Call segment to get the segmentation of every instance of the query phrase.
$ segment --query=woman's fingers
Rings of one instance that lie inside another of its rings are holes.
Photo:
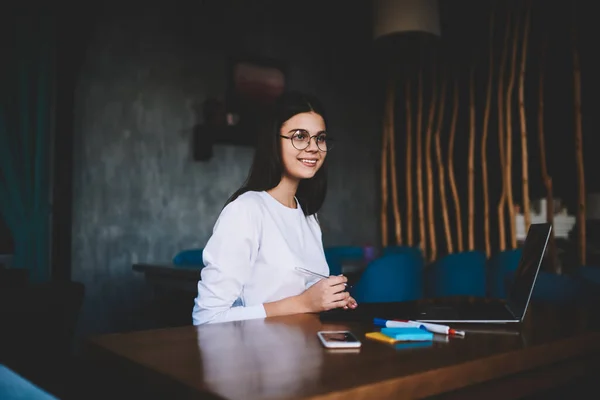
[[[350,297],[348,293],[349,292],[339,292],[341,293],[337,293],[331,296],[331,302],[336,302],[343,301],[347,302]]]
[[[342,308],[346,306],[347,304],[347,300],[339,300],[341,301],[336,301],[331,303],[330,302],[326,309]]]
[[[357,307],[358,305],[356,301],[353,297],[349,297],[348,300],[348,307],[352,308],[353,309]]]
[[[344,292],[347,290],[347,286],[344,284],[340,284],[332,286],[329,289],[331,294],[335,294],[339,293]]]
[[[341,292],[343,293],[338,293],[331,296],[325,301],[323,305],[324,309],[328,310],[336,308],[342,308],[348,305],[348,298],[350,297],[348,293],[346,292]]]
[[[341,275],[339,276],[330,276],[327,280],[330,286],[334,286],[342,284],[347,282],[347,278],[345,276]]]

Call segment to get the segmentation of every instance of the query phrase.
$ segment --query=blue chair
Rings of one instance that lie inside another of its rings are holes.
[[[586,297],[586,293],[583,286],[582,282],[572,276],[566,274],[560,275],[554,273],[543,271],[539,271],[531,297],[531,302],[536,303],[541,303],[557,305],[570,305],[584,301]],[[506,288],[509,289],[514,279],[514,272],[507,274]]]
[[[186,249],[176,254],[172,261],[174,265],[178,266],[187,267],[198,267],[202,268],[204,266],[202,257],[203,255],[203,249]]]
[[[580,266],[574,270],[573,274],[574,278],[578,280],[582,284],[589,303],[592,304],[600,304],[600,267],[596,266]]]
[[[5,400],[57,400],[56,398],[5,366],[0,363],[0,399]]]
[[[484,252],[480,251],[470,251],[447,255],[435,261],[426,271],[426,290],[429,297],[469,296],[486,297],[486,256]]]
[[[362,260],[364,257],[364,251],[362,247],[358,246],[338,246],[336,247],[328,247],[324,249],[325,257],[329,267],[330,271],[330,275],[338,275],[342,273],[342,260]]]
[[[372,261],[366,268],[351,293],[359,304],[364,303],[391,302],[407,301],[416,300],[422,298],[423,290],[422,260],[414,256],[414,254],[392,254],[385,255]]]
[[[592,284],[600,285],[600,266],[581,266],[574,271],[574,275]]]
[[[507,293],[505,284],[507,274],[514,272],[517,268],[522,254],[522,248],[503,251],[492,256],[488,262],[488,295],[493,298],[504,299],[507,297]]]

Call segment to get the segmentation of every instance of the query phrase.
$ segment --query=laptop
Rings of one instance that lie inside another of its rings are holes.
[[[435,304],[419,306],[416,320],[427,322],[456,323],[516,323],[522,321],[526,313],[537,276],[543,260],[552,227],[549,223],[540,223],[538,224],[531,224],[522,250],[522,255],[507,297],[506,302],[486,302],[464,303],[453,305]]]
[[[546,222],[538,224],[531,224],[522,250],[522,254],[506,301],[484,301],[472,303],[458,303],[451,301],[444,303],[444,299],[440,299],[432,304],[420,304],[416,302],[363,303],[355,310],[346,310],[336,309],[327,311],[320,314],[321,320],[325,322],[349,321],[372,322],[374,318],[413,320],[438,323],[463,323],[476,324],[485,323],[490,324],[517,323],[522,321],[526,313],[536,280],[546,249],[552,226]]]

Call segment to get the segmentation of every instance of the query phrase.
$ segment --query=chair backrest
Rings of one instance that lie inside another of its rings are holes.
[[[196,266],[203,267],[203,248],[198,249],[187,249],[181,251],[175,255],[172,261],[174,265],[179,266]]]
[[[508,292],[507,292],[505,283],[507,274],[514,272],[518,267],[522,252],[522,248],[517,248],[519,249],[506,250],[493,255],[488,261],[488,295],[493,298],[506,299]]]
[[[600,266],[582,266],[577,268],[576,268],[574,272],[574,276],[583,279],[587,282],[593,284],[600,285]]]
[[[32,383],[27,379],[16,373],[6,366],[0,364],[0,399],[9,400],[27,399],[36,400],[56,400],[56,398]]]
[[[425,274],[427,297],[433,297],[462,296],[469,296],[486,297],[486,256],[484,252],[480,251],[469,251],[458,253],[450,254],[439,259],[429,266]]]
[[[422,298],[423,292],[423,264],[421,259],[410,253],[403,254],[393,254],[385,255],[372,261],[366,268],[362,274],[359,280],[351,292],[359,304],[364,303],[409,301]]]

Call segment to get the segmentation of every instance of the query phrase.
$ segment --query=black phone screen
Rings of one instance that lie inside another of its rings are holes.
[[[358,339],[350,332],[331,332],[327,333],[322,333],[321,335],[325,341],[332,342],[358,342]]]

